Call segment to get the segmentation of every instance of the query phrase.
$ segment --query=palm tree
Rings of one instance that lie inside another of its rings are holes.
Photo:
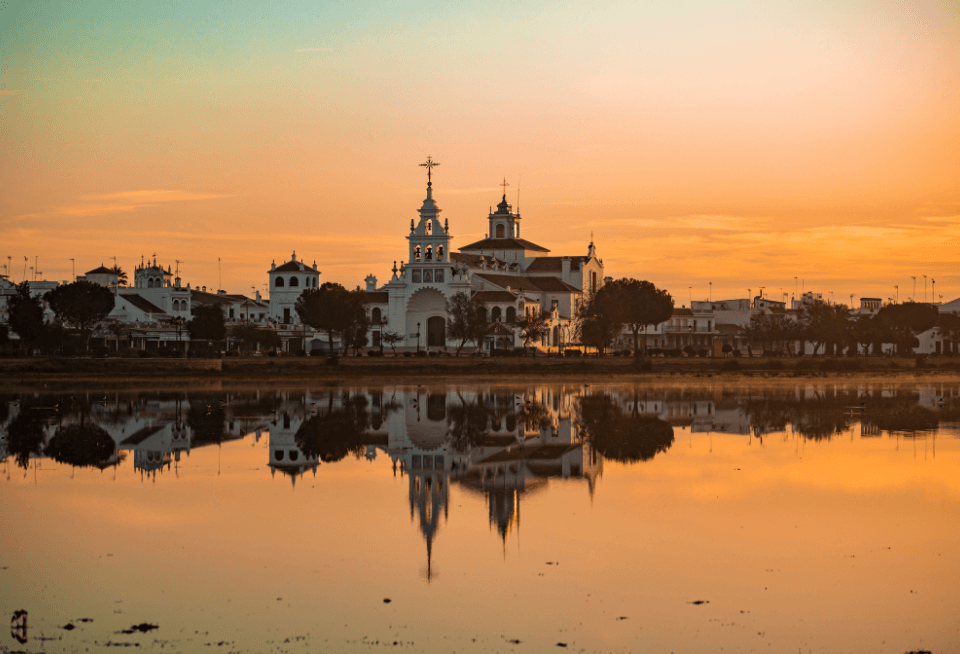
[[[110,272],[116,275],[118,279],[118,285],[122,286],[126,286],[128,283],[128,275],[119,265],[115,265],[114,267],[110,269]]]

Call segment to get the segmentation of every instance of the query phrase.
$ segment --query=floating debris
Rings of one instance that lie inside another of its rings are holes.
[[[383,603],[391,603],[392,600],[389,598],[384,598],[383,601]]]
[[[709,602],[710,601],[702,600],[695,600],[687,603],[691,604],[696,605],[708,604]]]

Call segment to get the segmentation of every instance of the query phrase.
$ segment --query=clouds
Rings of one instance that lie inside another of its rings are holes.
[[[0,96],[11,96],[18,95],[24,92],[23,90],[0,90]]]
[[[294,50],[298,53],[307,52],[327,52],[332,51],[332,48],[324,47],[308,47],[304,48],[298,48]]]
[[[184,202],[217,199],[231,197],[227,195],[194,192],[181,190],[154,189],[146,190],[128,191],[80,196],[77,202],[46,211],[24,214],[17,217],[23,219],[31,219],[51,217],[85,217],[136,211],[141,208],[155,206],[166,203]]]

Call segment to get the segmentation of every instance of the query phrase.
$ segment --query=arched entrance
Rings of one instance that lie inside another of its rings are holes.
[[[445,319],[442,317],[430,317],[427,322],[427,345],[431,347],[444,347],[446,344],[445,329]]]

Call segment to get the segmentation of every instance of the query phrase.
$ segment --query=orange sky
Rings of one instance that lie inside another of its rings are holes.
[[[11,258],[13,279],[22,279],[25,255],[49,279],[68,279],[73,257],[79,273],[116,259],[128,271],[146,254],[171,264],[178,258],[185,281],[216,288],[218,256],[223,262],[223,287],[234,293],[264,287],[269,262],[285,260],[294,249],[332,280],[353,287],[370,271],[386,282],[393,261],[406,258],[406,232],[425,191],[420,162],[429,154],[443,164],[436,172],[436,196],[460,247],[483,235],[488,207],[499,199],[497,183],[506,175],[512,202],[521,176],[523,234],[559,254],[584,254],[592,230],[609,275],[645,278],[672,291],[679,304],[707,297],[736,297],[764,286],[768,295],[794,291],[794,277],[839,302],[858,296],[913,296],[911,275],[919,278],[916,299],[922,300],[924,273],[947,301],[960,295],[957,242],[960,232],[960,8],[948,2],[876,3],[598,3],[585,8],[550,2],[443,8],[410,4],[276,7],[230,2],[183,9],[147,2],[38,4],[12,0],[0,12],[0,264]]]

